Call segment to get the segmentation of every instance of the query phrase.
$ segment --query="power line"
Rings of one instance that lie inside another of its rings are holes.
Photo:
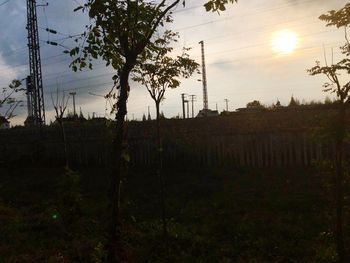
[[[2,6],[6,4],[12,0],[8,0],[0,4],[0,6]]]
[[[262,26],[252,28],[252,29],[245,30],[244,33],[245,34],[248,32],[259,30],[259,29],[274,26],[279,25],[286,24],[297,21],[298,22],[302,20],[304,20],[311,17],[315,17],[312,15],[307,15],[309,16],[305,16],[298,18],[290,19],[286,21],[280,23],[276,23],[266,24]],[[172,30],[176,31],[184,31],[188,29],[199,27],[224,21],[233,19],[238,17],[229,17],[227,18],[219,19],[201,23],[193,25],[180,28],[176,28]],[[302,26],[304,26],[307,24],[303,23]],[[311,22],[314,23],[316,22]],[[234,34],[229,34],[232,35]]]
[[[228,61],[222,62],[207,63],[207,65],[228,64],[241,61],[245,61],[251,59],[266,59],[270,60],[275,59],[270,55],[266,55],[264,56],[251,56],[237,59]],[[111,77],[116,74],[114,73],[116,72],[112,72],[108,73],[98,74],[90,77],[86,77],[82,79],[66,81],[67,82],[62,82],[62,84],[74,83],[74,82],[87,80],[90,79],[97,78],[105,76],[109,76]],[[311,53],[312,50],[316,50],[322,47],[314,46],[309,46],[311,47],[300,48],[295,51],[298,52]],[[239,51],[246,48],[250,48],[259,46],[263,46],[265,44],[258,44],[260,45],[255,45],[246,47],[242,47],[219,52],[222,53],[228,53],[236,51]],[[77,74],[68,69],[68,74],[61,75],[57,75],[49,78],[45,78],[46,81],[49,80],[73,74]],[[67,58],[58,62],[43,64],[44,66],[57,65],[62,62],[69,61],[70,58]],[[105,68],[105,64],[102,60],[102,62],[95,64],[95,69],[103,69]],[[60,54],[53,56],[44,58],[43,60],[46,60],[58,57],[65,55],[66,54]],[[80,72],[80,73],[84,73],[91,72],[90,70],[85,70]],[[215,51],[215,53],[211,53],[207,54],[207,56],[217,54]],[[45,87],[55,86],[52,84],[47,84],[49,85],[45,85]],[[47,76],[51,74],[46,75]]]
[[[200,8],[203,8],[203,5],[196,5],[198,6],[186,7],[183,9],[178,10],[178,9],[175,10],[170,13],[175,14],[186,12],[194,9]]]
[[[246,14],[237,16],[238,15],[230,15],[217,19],[201,23],[194,25],[184,27],[180,28],[174,29],[174,31],[180,31],[184,30],[201,26],[215,23],[235,19],[241,19],[242,17],[251,16],[255,15],[259,13],[263,13],[264,12],[260,12],[252,13],[251,12]],[[319,0],[309,0],[304,2],[305,3],[310,2],[314,2]],[[314,15],[310,15],[302,18],[307,18],[312,16]],[[290,5],[286,5],[286,7],[293,5],[294,4],[288,4]],[[293,21],[296,20],[300,20],[300,18],[298,19],[293,19]],[[279,9],[278,7],[277,9]]]
[[[223,40],[219,42],[222,43],[230,40],[233,36],[236,41],[239,38],[245,38],[247,34],[247,32],[257,31],[266,28],[268,29],[259,32],[271,31],[272,26],[289,24],[290,23],[296,21],[294,22],[299,22],[300,20],[304,20],[312,16],[305,16],[305,17],[298,19],[292,19],[285,22],[279,23],[266,24],[262,26],[252,28],[244,31],[245,32],[237,33],[227,34],[215,37],[213,37],[207,38],[202,40],[204,41],[215,40],[221,38],[226,39],[228,40]],[[303,23],[299,26],[303,27],[306,25],[308,25],[316,23],[317,21],[309,23]],[[196,40],[195,42],[191,42],[186,44],[189,45],[196,44],[197,42]],[[174,50],[181,49],[184,47],[182,46],[180,47],[174,47]],[[332,32],[330,31],[321,31],[325,33],[328,32]],[[202,24],[198,24],[199,27]],[[237,37],[237,36],[241,36],[242,37]],[[320,33],[315,33],[318,34]],[[308,34],[311,35],[313,34]]]
[[[245,61],[251,59],[265,59],[266,57],[269,59],[274,59],[269,55],[265,55],[267,56],[254,56],[246,57],[228,61],[222,62],[207,63],[209,64],[207,65],[228,64],[233,63],[239,61]],[[241,47],[224,51],[211,53],[208,53],[207,56],[214,55],[212,54],[230,53],[235,51],[239,51],[243,49],[256,47],[265,45],[265,43],[261,43],[261,44],[244,47]],[[309,52],[312,50],[320,48],[317,46],[312,46],[310,47],[300,48],[295,51],[298,52],[304,51],[304,53]],[[57,62],[43,64],[43,66],[46,66],[57,65],[63,62],[70,61],[70,57],[64,59]],[[57,75],[50,78],[45,78],[45,80],[55,79],[55,78],[59,77],[68,76],[66,75],[77,74],[68,69],[68,74],[61,75]],[[105,68],[105,62],[101,61],[100,63],[96,63],[94,66],[95,69],[101,69]],[[65,54],[57,54],[59,55],[55,55],[47,57],[42,59],[42,61],[46,61],[50,59],[64,56]],[[108,73],[106,74],[98,75],[94,76],[94,77],[107,76],[112,76],[116,73]],[[13,68],[22,66],[26,66],[26,64],[20,64],[10,67]],[[90,72],[90,70],[84,70],[79,73],[83,73]],[[75,82],[78,80],[76,80],[72,81],[65,82],[62,84]],[[93,77],[88,77],[90,78],[88,79],[93,78]],[[338,41],[337,43],[333,43],[335,44],[339,43]],[[47,86],[51,86],[49,85],[44,85]],[[46,75],[47,76],[51,74]]]
[[[116,74],[114,73],[105,73],[107,74],[102,74],[96,75],[89,77],[87,77],[79,79],[72,80],[64,82],[59,83],[62,85],[63,85],[76,82],[84,81],[92,79],[94,79],[102,77],[111,77]],[[46,88],[55,86],[55,84],[53,83],[45,86]]]
[[[67,36],[67,38],[70,38],[81,35],[79,34],[73,35],[69,35],[58,32],[60,34]],[[261,28],[263,27],[257,27],[259,28],[254,28],[251,30],[255,30]],[[66,39],[64,38],[60,39],[57,39],[57,41]],[[265,27],[272,26],[270,25],[264,25],[266,26],[262,26]],[[298,19],[296,20],[290,20],[293,21],[298,21]],[[41,29],[45,30],[48,28],[44,29],[46,28],[42,28]],[[210,40],[213,39],[217,39],[215,38],[210,38]],[[308,2],[312,2],[310,1],[305,1]],[[276,23],[273,24],[276,25]],[[285,23],[280,23],[283,24]],[[197,26],[199,25],[194,25]],[[216,37],[219,38],[221,37]],[[204,39],[207,40],[209,39]],[[305,25],[304,23],[303,25]]]
[[[214,52],[210,52],[206,55],[209,55],[225,53],[236,51],[249,48],[257,47],[266,45],[269,42],[264,42],[266,43],[262,43],[254,45],[243,47],[236,48],[222,51]],[[67,56],[67,54],[66,54],[62,53],[64,54],[59,54],[43,58],[42,61],[46,61],[50,59],[65,56]],[[68,61],[72,58],[68,57],[65,59],[57,62],[51,63],[47,63],[42,65],[45,66],[52,65]],[[303,36],[308,36],[326,33],[332,32],[330,31],[321,31],[319,32],[302,35]],[[15,65],[6,67],[7,68],[14,68],[28,65],[26,64],[19,64]],[[102,62],[95,65],[105,64],[106,63]],[[333,44],[337,44],[341,42],[337,42]]]
[[[245,61],[251,59],[271,60],[273,60],[277,58],[275,57],[271,57],[271,55],[265,55],[263,56],[253,56],[237,59],[224,62],[219,62],[209,63],[209,65],[227,64],[228,64],[239,61]],[[295,50],[299,52],[306,51],[306,53],[309,52],[311,53],[310,50],[314,50],[322,48],[320,47],[304,47],[306,48],[302,48]],[[290,59],[303,59],[305,58],[290,57]],[[313,53],[315,52],[311,52]]]
[[[80,86],[75,88],[63,89],[63,91],[67,91],[83,89],[93,87],[96,89],[93,90],[101,90],[101,87],[103,87],[107,85],[112,85],[115,83],[112,81],[110,81],[108,82],[99,83]],[[244,59],[232,61],[231,62],[213,63],[209,63],[209,65],[224,64],[231,63],[236,61],[247,60],[247,58],[244,58]],[[98,75],[90,78],[95,78],[99,76],[106,75],[108,74],[101,74],[103,75]],[[259,57],[250,57],[253,58],[261,58]],[[264,57],[269,57],[270,59],[270,56],[266,56]],[[115,74],[111,74],[111,76],[113,75]],[[66,83],[62,83],[60,84],[64,84]],[[99,88],[95,88],[97,87],[99,87]]]
[[[256,89],[246,92],[237,92],[233,93],[236,95],[247,94],[256,94],[257,91],[261,91],[261,89]],[[302,83],[295,83],[297,84],[289,85],[287,86],[293,87],[297,87],[297,89],[294,88],[294,90],[304,90],[306,86],[300,87],[304,84]],[[136,107],[129,107],[129,112],[139,109],[147,107],[148,103],[143,104],[145,105],[139,105]],[[164,106],[162,107],[167,109],[171,108],[178,108],[178,106]],[[274,90],[266,90],[268,91],[264,91],[264,93],[276,93],[276,91]],[[280,90],[280,88],[277,89],[281,92],[288,93],[292,92],[289,90]],[[108,82],[110,83],[104,83],[107,84],[113,84],[113,82]],[[99,89],[93,89],[96,90],[101,90],[101,85]],[[226,94],[221,94],[224,95],[229,93],[224,93]],[[62,90],[65,91],[69,91],[67,90]],[[174,101],[174,98],[173,99]]]
[[[239,51],[245,49],[253,48],[267,45],[269,43],[267,42],[263,42],[265,43],[260,43],[255,45],[245,46],[230,49],[217,52],[210,52],[205,55],[209,56],[224,53],[230,53],[235,51]],[[317,32],[308,34],[301,35],[301,37],[309,36],[314,35],[330,32],[331,31],[319,31],[321,32]],[[103,62],[96,63],[94,66],[95,70],[97,68],[103,67],[105,64],[105,62],[101,61]],[[311,46],[313,47],[301,48],[297,49],[296,51],[304,50],[309,49],[316,49],[320,47],[316,46]],[[335,42],[332,44],[338,44],[341,42]],[[82,71],[82,72],[86,72],[91,70],[87,70],[86,71]],[[59,75],[62,76],[68,75],[70,74],[66,74],[64,75]],[[55,78],[53,77],[51,78],[46,78],[49,79]],[[71,71],[67,71],[65,72],[69,72]],[[331,44],[327,45],[330,46],[330,45]]]
[[[75,34],[71,35],[69,34],[63,33],[57,30],[53,30],[55,31],[55,34],[61,35],[67,37],[68,39],[70,38],[72,38],[83,35],[81,34]],[[45,27],[39,27],[39,29],[46,31],[50,30],[48,27],[44,28]]]
[[[289,4],[279,5],[273,6],[275,7],[265,9],[263,8],[256,8],[252,10],[256,11],[258,12],[251,12],[247,14],[243,14],[243,16],[249,16],[258,14],[277,10],[287,8],[291,6],[295,5],[295,3],[291,3]],[[175,14],[186,12],[191,10],[204,7],[204,3],[203,5],[200,5],[189,7],[182,9],[173,11],[172,13]],[[315,2],[320,0],[307,0],[305,1],[299,1],[298,4],[305,4]]]
[[[114,81],[110,81],[108,82],[93,84],[91,84],[83,86],[81,86],[74,88],[64,89],[60,90],[63,92],[72,91],[83,89],[87,89],[88,90],[87,91],[91,91],[86,88],[94,87],[93,91],[101,90],[101,87],[104,87],[108,85],[113,85],[114,83]],[[46,92],[49,94],[53,93],[55,92]],[[99,86],[99,88],[96,88],[96,86]]]
[[[42,0],[42,3],[44,3],[40,6],[44,7],[42,8],[44,16],[46,27],[47,28],[49,27],[48,22],[48,20],[46,12],[46,8],[45,8],[48,4],[47,1],[45,5],[45,0]],[[48,41],[50,40],[50,33],[47,29],[47,33]]]
[[[41,61],[45,61],[53,58],[65,56],[68,54],[57,54],[59,55],[55,55],[43,58],[42,60],[41,58]],[[16,68],[20,67],[27,66],[27,64],[15,64],[17,65],[2,67],[6,69],[6,68],[13,69],[11,68]],[[55,63],[47,64],[43,64],[42,66],[52,65],[53,64],[57,63],[56,61]],[[59,61],[59,63],[62,62],[64,61]]]
[[[262,43],[251,45],[235,48],[221,51],[213,52],[208,53],[208,55],[212,55],[217,54],[226,53],[234,51],[240,51],[240,50],[252,48],[264,46],[268,45],[271,42],[264,42]],[[300,35],[300,37],[310,36],[315,35],[327,33],[332,32],[330,31],[319,31],[321,32],[317,32],[308,34]],[[296,50],[300,50],[302,49],[298,49]],[[338,41],[337,43],[339,43]]]
[[[57,65],[56,61],[55,63],[46,64],[45,66],[48,65]],[[222,52],[223,53],[227,52],[231,52],[235,50],[230,50]],[[214,64],[224,64],[222,63],[218,62],[220,63],[211,63]],[[237,48],[239,49],[234,49],[236,50],[243,49],[241,48]],[[250,47],[242,47],[245,48],[252,48]],[[60,61],[63,62],[67,60],[62,60],[64,61]],[[212,54],[207,54],[210,55]],[[233,62],[228,62],[231,63]],[[310,2],[309,0],[308,2]]]

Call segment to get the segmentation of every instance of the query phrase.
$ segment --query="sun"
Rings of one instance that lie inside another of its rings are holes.
[[[298,41],[297,35],[293,32],[289,30],[280,30],[282,31],[277,31],[273,33],[271,42],[273,51],[277,53],[285,54],[289,54],[293,52],[295,49],[297,45]]]

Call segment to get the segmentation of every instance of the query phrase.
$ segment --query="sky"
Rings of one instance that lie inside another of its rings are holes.
[[[237,4],[228,5],[226,11],[219,14],[205,12],[203,5],[206,0],[186,0],[186,7],[179,5],[173,13],[174,22],[166,27],[180,33],[180,38],[174,47],[174,53],[179,54],[184,46],[191,47],[190,56],[201,64],[201,48],[198,42],[204,40],[209,108],[221,111],[226,108],[225,99],[228,99],[228,107],[230,111],[243,107],[250,101],[257,100],[266,105],[270,105],[278,100],[285,106],[293,96],[301,101],[324,100],[328,94],[322,92],[322,84],[327,80],[322,76],[308,76],[307,69],[315,65],[316,60],[324,61],[325,53],[328,61],[332,60],[336,61],[342,58],[338,47],[344,43],[344,31],[331,27],[325,27],[325,23],[318,19],[319,15],[333,9],[338,10],[346,4],[349,0],[239,0]],[[93,69],[75,73],[68,67],[72,59],[62,51],[75,46],[72,36],[83,32],[88,20],[85,14],[72,11],[84,0],[36,0],[39,5],[50,4],[37,7],[42,64],[45,109],[47,122],[54,119],[54,114],[51,96],[58,89],[67,93],[76,91],[76,109],[81,109],[85,116],[112,117],[103,97],[112,86],[113,69],[105,67],[103,62],[95,60]],[[0,87],[6,86],[14,79],[23,79],[29,74],[26,23],[26,0],[0,0]],[[203,96],[201,76],[196,74],[189,79],[183,80],[177,89],[167,90],[160,110],[169,118],[182,114],[181,94],[196,95],[196,100],[194,104],[195,114],[203,107]],[[155,106],[145,87],[137,83],[131,82],[131,90],[128,102],[128,119],[141,119],[150,106],[151,116],[155,117]],[[295,49],[288,54],[276,50],[276,33],[281,32],[290,32],[297,37]],[[16,113],[16,117],[11,120],[12,125],[22,125],[27,115],[25,103]],[[46,33],[45,28],[57,30],[58,34],[54,35]],[[46,45],[47,40],[59,42],[60,46]],[[23,92],[16,95],[25,101],[25,96]],[[73,107],[71,99],[67,107],[71,112]]]

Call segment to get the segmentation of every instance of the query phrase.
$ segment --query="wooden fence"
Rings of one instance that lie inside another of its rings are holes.
[[[163,138],[163,158],[164,164],[169,166],[180,165],[222,166],[253,167],[296,166],[310,166],[314,161],[330,160],[334,154],[334,148],[331,144],[321,143],[307,132],[281,132],[277,133],[256,133],[234,134],[219,136],[208,136],[192,139],[185,139],[180,136],[176,138]],[[42,160],[53,161],[59,161],[63,159],[63,147],[58,135],[45,139],[40,151],[38,141],[28,139],[22,134],[21,139],[2,144],[0,148],[0,160],[5,161],[19,162],[26,161],[32,162],[36,161],[38,150]],[[111,141],[104,132],[94,136],[84,136],[76,131],[74,136],[68,136],[68,147],[69,159],[73,162],[80,164],[108,164],[111,159]],[[156,140],[150,136],[142,138],[130,138],[128,142],[128,150],[132,165],[139,166],[151,166],[155,163],[156,153]],[[349,147],[346,152],[349,159]]]
[[[315,138],[309,134],[300,132],[302,133],[287,133],[239,134],[235,134],[218,137],[207,137],[190,143],[182,140],[165,140],[163,150],[163,160],[166,165],[194,165],[218,167],[224,166],[237,167],[271,167],[294,166],[309,166],[317,162],[333,159],[334,153],[334,147],[330,144],[317,142]],[[131,161],[137,165],[145,166],[154,164],[155,158],[155,141],[142,139],[130,141]],[[346,158],[349,158],[349,148],[347,145]]]
[[[302,122],[303,119],[285,120],[275,124],[281,117],[270,114],[265,115],[261,114],[257,117],[244,115],[203,119],[181,120],[167,120],[162,122],[163,146],[163,159],[166,166],[190,165],[218,167],[222,166],[237,167],[267,167],[290,166],[310,166],[316,161],[331,160],[335,154],[333,145],[315,134],[315,129],[306,128],[308,123]],[[52,162],[63,160],[63,147],[58,127],[47,127],[44,131],[44,137],[40,140],[34,130],[24,128],[5,131],[0,131],[0,163],[13,162],[34,162],[39,159]],[[111,130],[104,125],[74,125],[66,127],[69,161],[84,165],[95,163],[102,165],[109,164],[113,158],[111,154]],[[131,165],[138,166],[152,166],[155,162],[156,151],[154,133],[155,135],[155,121],[130,123],[127,127],[128,139],[127,147],[129,152]],[[317,113],[303,114],[304,119],[315,119]],[[348,143],[345,150],[346,158],[350,157],[350,148]],[[293,128],[287,126],[291,123]]]

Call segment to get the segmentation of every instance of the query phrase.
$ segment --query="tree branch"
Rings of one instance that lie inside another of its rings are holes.
[[[151,28],[151,29],[144,42],[145,43],[141,43],[141,44],[137,49],[139,54],[140,50],[143,50],[144,48],[149,42],[154,33],[158,26],[160,22],[169,11],[177,5],[180,1],[181,0],[175,0],[174,2],[162,11],[160,15],[159,14],[155,21]],[[156,11],[156,16],[158,12],[165,3],[165,0],[161,0],[163,1],[157,6]]]

